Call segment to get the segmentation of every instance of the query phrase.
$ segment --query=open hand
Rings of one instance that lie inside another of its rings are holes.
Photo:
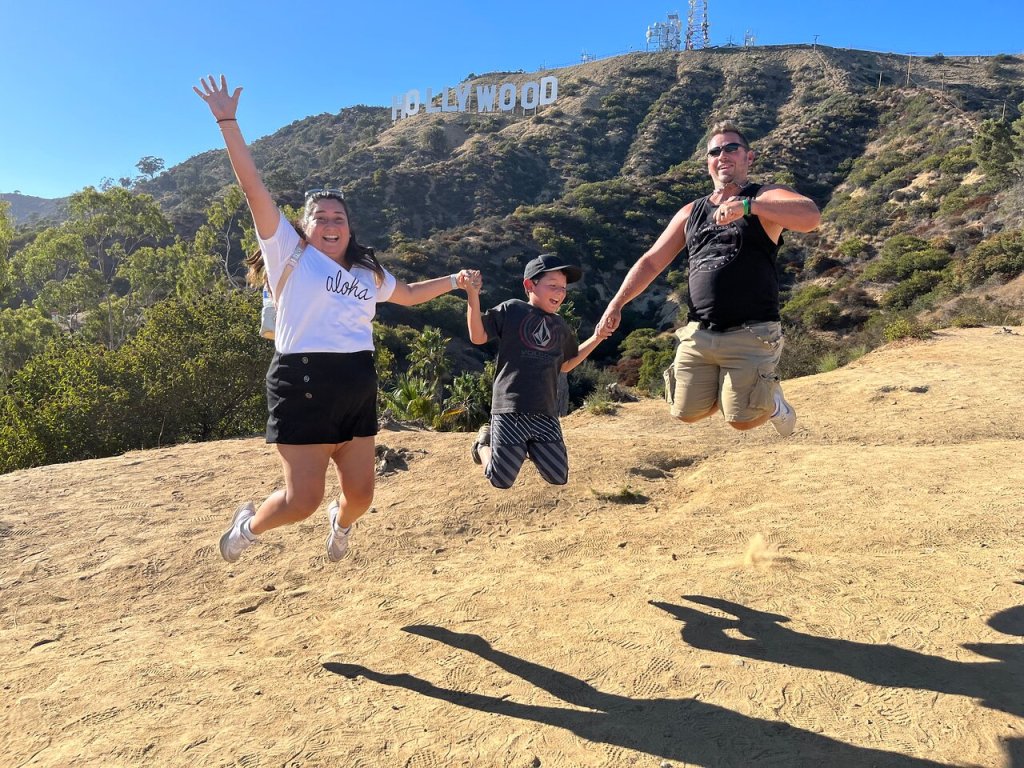
[[[235,119],[239,98],[242,88],[238,86],[233,93],[229,94],[225,76],[221,74],[219,86],[214,76],[210,75],[200,80],[201,87],[192,86],[195,93],[206,102],[216,120]]]

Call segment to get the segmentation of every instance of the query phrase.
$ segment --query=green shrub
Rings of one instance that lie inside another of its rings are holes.
[[[997,304],[974,297],[960,298],[951,310],[951,315],[946,319],[950,326],[963,328],[970,327],[978,327],[990,325],[1018,325],[1022,322],[1020,313]]]
[[[618,403],[612,401],[604,392],[595,392],[585,402],[583,407],[589,413],[596,415],[614,415],[618,410]]]
[[[856,237],[852,237],[844,240],[837,248],[838,252],[843,256],[849,260],[855,260],[868,251],[868,245],[863,239]]]
[[[817,365],[817,373],[826,373],[838,369],[840,366],[840,353],[832,351],[819,358]]]
[[[882,248],[880,257],[866,267],[861,277],[867,281],[902,281],[908,279],[917,272],[929,272],[941,270],[950,262],[951,256],[945,251],[931,245],[925,241],[909,235],[900,235],[890,239]]]
[[[1004,279],[1011,279],[1024,272],[1024,228],[997,234],[979,243],[967,257],[955,267],[956,280],[962,287],[973,287],[996,275]]]
[[[926,339],[932,335],[932,329],[921,323],[915,318],[907,316],[899,316],[884,327],[883,335],[886,342],[892,342],[907,338]]]
[[[880,304],[887,309],[904,309],[910,307],[916,299],[932,291],[941,281],[943,276],[941,272],[935,271],[920,271],[914,273],[911,277],[901,282],[884,294]]]
[[[782,317],[787,323],[801,325],[807,328],[823,329],[835,321],[840,316],[840,309],[830,299],[830,292],[827,287],[820,285],[807,285],[795,291],[789,300],[785,302],[781,310]]]
[[[675,352],[674,348],[649,350],[644,353],[641,359],[637,387],[650,396],[661,396],[664,391],[664,383],[663,372],[673,363]]]

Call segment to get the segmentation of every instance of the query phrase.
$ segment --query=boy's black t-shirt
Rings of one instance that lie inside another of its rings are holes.
[[[498,339],[498,347],[495,379],[493,383],[491,413],[539,413],[558,418],[557,385],[561,364],[578,354],[578,342],[574,333],[562,317],[541,310],[522,300],[512,299],[482,313],[483,326],[490,340]]]

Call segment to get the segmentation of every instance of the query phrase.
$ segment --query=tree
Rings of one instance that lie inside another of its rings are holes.
[[[1014,160],[1013,165],[1018,177],[1024,178],[1024,101],[1018,106],[1018,110],[1022,113],[1020,117],[1011,124]]]
[[[157,243],[170,236],[170,225],[151,195],[134,194],[126,189],[115,187],[103,193],[89,187],[69,197],[68,207],[71,219],[65,225],[67,229],[80,235],[92,266],[100,272],[107,283],[112,281],[120,261],[143,245]]]
[[[410,352],[410,361],[409,374],[410,378],[418,378],[423,380],[429,388],[434,400],[438,402],[442,399],[442,385],[450,370],[450,360],[447,354],[447,346],[451,339],[443,336],[440,330],[431,326],[426,326],[418,337],[414,339]]]
[[[214,201],[206,210],[206,223],[199,228],[194,239],[194,261],[189,265],[192,270],[188,283],[192,292],[199,292],[214,285],[221,280],[234,287],[244,287],[246,269],[242,258],[232,258],[232,252],[255,246],[255,236],[243,193],[238,185],[232,185],[221,200]]]
[[[25,306],[16,309],[6,308],[0,311],[0,391],[5,390],[13,376],[34,355],[45,349],[49,341],[59,333],[59,328],[34,306]]]
[[[136,418],[126,418],[138,396],[126,380],[117,353],[73,337],[57,336],[43,353],[35,356],[12,378],[0,409],[11,423],[0,435],[9,440],[25,440],[31,447],[27,451],[17,445],[0,443],[0,466],[17,462],[52,463],[107,456],[132,447],[143,447],[139,437],[145,425]]]
[[[104,282],[101,274],[91,265],[82,236],[66,227],[54,227],[45,230],[17,254],[12,269],[16,285],[29,295],[38,311],[51,318],[66,332],[73,333],[80,329],[84,315],[99,305],[104,292]]]
[[[1010,126],[1005,121],[991,119],[983,122],[979,128],[972,145],[972,155],[980,168],[995,181],[1005,180],[1014,173],[1013,165],[1014,161],[1013,144]]]
[[[170,226],[151,196],[135,194],[120,187],[103,191],[87,188],[69,199],[70,218],[61,225],[45,229],[12,260],[11,271],[16,283],[39,310],[52,317],[68,332],[84,331],[86,338],[102,341],[110,350],[119,347],[139,324],[143,306],[132,293],[131,278],[141,279],[145,290],[152,290],[152,281],[141,269],[130,267],[136,261],[145,261],[145,256],[135,257],[139,248],[157,249],[160,242],[170,235]],[[160,255],[176,256],[176,251],[167,251]]]
[[[448,388],[449,395],[444,404],[444,412],[449,415],[444,426],[451,429],[466,431],[475,430],[489,419],[491,398],[495,367],[494,361],[488,361],[482,373],[465,372],[456,376]]]
[[[145,324],[124,348],[128,368],[139,383],[144,396],[133,410],[133,417],[157,426],[149,438],[150,444],[226,438],[261,431],[266,421],[264,381],[273,347],[259,337],[259,300],[253,292],[219,291],[191,299],[171,298],[147,309]]]
[[[164,159],[153,156],[144,156],[136,163],[136,167],[142,176],[147,180],[151,180],[163,170],[165,166]]]
[[[10,246],[14,236],[14,223],[10,213],[10,202],[0,200],[0,300],[3,300],[11,286]]]

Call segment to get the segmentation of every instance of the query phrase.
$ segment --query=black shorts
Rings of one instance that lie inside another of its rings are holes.
[[[266,391],[269,415],[266,434],[266,442],[297,445],[342,443],[357,437],[377,435],[377,379],[371,350],[352,353],[299,353],[282,355],[275,353],[266,377]]]

